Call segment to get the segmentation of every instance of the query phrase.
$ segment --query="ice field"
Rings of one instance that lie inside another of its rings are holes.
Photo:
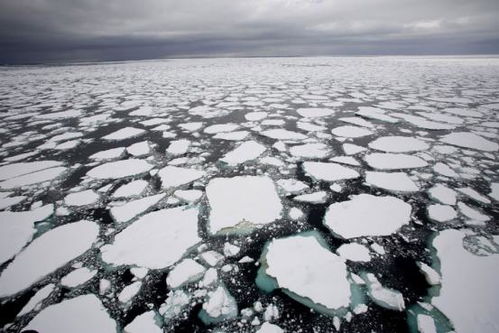
[[[74,333],[219,332],[381,332],[444,333],[499,332],[499,58],[473,57],[349,57],[340,58],[261,58],[169,60],[0,68],[0,332]]]

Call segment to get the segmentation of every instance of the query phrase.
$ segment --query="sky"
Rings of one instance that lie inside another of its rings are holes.
[[[175,0],[0,0],[0,64],[15,64],[55,62],[104,61],[185,57],[270,56],[369,55],[499,54],[499,0]]]

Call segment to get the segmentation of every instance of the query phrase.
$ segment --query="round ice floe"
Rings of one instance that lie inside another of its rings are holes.
[[[440,140],[443,142],[460,147],[469,148],[477,150],[494,152],[499,150],[499,144],[488,140],[476,134],[469,132],[458,132],[454,133],[451,133],[442,137]]]
[[[356,126],[344,125],[346,126],[343,126],[337,127],[331,130],[332,134],[336,135],[337,136],[349,138],[354,138],[366,136],[374,134],[373,133],[373,132],[367,129]]]
[[[21,252],[16,257],[5,269],[0,277],[0,297],[14,294],[28,287],[56,269],[88,250],[97,237],[99,229],[95,222],[83,221],[76,222],[63,225],[49,231],[37,238]]]
[[[206,187],[206,192],[211,209],[208,228],[211,233],[216,233],[225,228],[231,228],[241,223],[252,224],[265,224],[273,222],[280,217],[282,209],[282,205],[273,182],[269,177],[247,176],[239,176],[231,178],[216,178],[211,180]]]
[[[457,214],[455,210],[451,206],[438,204],[434,204],[429,206],[428,205],[427,211],[428,209],[428,214],[430,218],[431,219],[438,222],[444,222],[449,221],[456,218]]]
[[[34,317],[24,329],[29,330],[35,330],[39,332],[62,333],[72,332],[73,333],[86,333],[93,332],[108,333],[113,333],[117,331],[116,323],[108,314],[101,302],[96,296],[90,294],[75,297],[47,307]]]
[[[321,237],[314,234],[303,234],[274,240],[268,244],[264,257],[260,259],[262,263],[262,269],[266,275],[275,278],[279,287],[293,294],[289,295],[306,305],[313,306],[310,302],[331,310],[347,307],[350,303],[350,285],[347,279],[347,272],[344,260],[321,245],[316,237]]]
[[[398,136],[388,136],[384,137],[381,137],[373,141],[368,144],[370,148],[379,150],[387,152],[398,153],[416,151],[427,150],[429,147],[429,145],[423,141],[415,138],[410,137]]]
[[[335,111],[331,109],[325,108],[299,108],[298,110],[297,108],[297,113],[301,115],[302,117],[313,118],[323,117],[332,115]]]
[[[372,168],[389,170],[400,169],[418,168],[427,166],[428,164],[426,161],[416,156],[404,154],[382,153],[373,153],[365,156],[365,160]]]
[[[366,182],[371,185],[391,191],[410,192],[418,191],[418,187],[409,177],[406,173],[400,172],[376,172],[366,171]]]
[[[64,203],[69,206],[83,206],[92,204],[98,201],[99,199],[99,195],[95,192],[92,190],[84,190],[86,191],[77,192],[68,194],[64,199]]]
[[[324,224],[335,234],[345,238],[351,238],[363,236],[378,236],[389,235],[395,232],[402,226],[410,222],[411,206],[403,201],[397,198],[389,196],[375,196],[367,194],[354,195],[350,200],[336,203],[330,205],[324,217]]]
[[[335,163],[311,162],[303,162],[303,168],[306,174],[311,177],[317,180],[328,181],[335,181],[345,179],[352,179],[357,178],[360,176],[358,172],[353,169],[345,167]]]
[[[225,155],[221,160],[229,165],[235,165],[258,158],[261,154],[265,152],[266,148],[262,145],[257,142],[253,141],[246,141],[241,144],[236,148]]]
[[[322,143],[311,143],[309,144],[299,145],[290,147],[289,152],[294,156],[304,158],[325,158],[330,154],[330,150],[328,146]]]
[[[349,244],[344,244],[337,249],[337,253],[344,258],[352,261],[367,262],[371,260],[371,255],[370,257],[369,249],[363,245],[356,243],[347,243]]]
[[[125,177],[129,177],[147,172],[154,167],[148,163],[144,160],[134,159],[127,159],[103,164],[92,169],[87,172],[87,175],[93,178],[100,179],[116,179]]]

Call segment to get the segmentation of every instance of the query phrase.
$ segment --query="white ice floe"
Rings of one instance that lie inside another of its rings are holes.
[[[169,292],[166,301],[159,310],[160,314],[164,317],[165,321],[167,322],[181,314],[184,309],[189,303],[191,299],[192,295],[188,294],[182,290],[175,290]]]
[[[428,150],[429,146],[426,142],[412,137],[398,136],[387,136],[378,138],[368,144],[370,148],[387,152],[395,153],[399,153],[415,151]]]
[[[348,156],[335,156],[330,159],[330,161],[353,166],[360,166],[360,164],[354,157]]]
[[[49,284],[37,291],[37,292],[21,310],[17,315],[18,317],[27,313],[33,310],[38,310],[41,305],[41,304],[52,292],[55,288],[55,284]]]
[[[245,139],[248,137],[249,133],[248,131],[235,131],[233,132],[223,133],[219,133],[214,136],[213,135],[213,139],[218,139],[232,141],[240,141]]]
[[[110,141],[114,141],[123,140],[131,138],[137,137],[146,133],[146,130],[132,127],[126,127],[121,129],[102,137],[102,139]]]
[[[154,167],[148,163],[144,160],[136,159],[127,159],[113,162],[109,162],[98,166],[88,171],[87,174],[89,176],[96,179],[116,179],[133,176],[145,173],[151,170]]]
[[[433,170],[438,174],[448,177],[455,178],[459,177],[459,174],[457,173],[446,164],[441,162],[437,162],[433,167]]]
[[[113,193],[112,197],[117,198],[126,197],[137,196],[143,193],[147,186],[148,186],[148,182],[144,180],[136,180],[121,186]]]
[[[418,265],[421,270],[421,271],[425,277],[426,281],[431,285],[437,285],[441,283],[441,278],[439,274],[433,268],[422,262],[418,262]]]
[[[211,209],[210,213],[208,230],[214,234],[226,228],[236,227],[239,223],[255,225],[260,224],[267,224],[273,222],[280,217],[282,209],[282,205],[273,182],[269,177],[263,176],[239,176],[231,178],[215,178],[211,180],[206,187],[206,192]]]
[[[22,202],[23,201],[28,197],[24,196],[16,196],[12,197],[0,198],[0,210],[10,207]]]
[[[446,222],[454,219],[457,218],[457,213],[454,209],[453,207],[446,205],[438,204],[434,204],[427,207],[428,214],[429,218],[435,221],[440,222]]]
[[[202,278],[206,270],[206,268],[198,263],[191,259],[185,259],[177,264],[168,274],[166,281],[167,284],[170,289],[177,288],[185,284],[195,282]]]
[[[316,180],[323,181],[329,181],[329,182],[346,179],[352,179],[360,177],[359,173],[353,169],[345,167],[341,165],[335,163],[313,162],[303,162],[303,168],[306,174]]]
[[[344,126],[337,127],[331,130],[331,133],[334,135],[347,138],[356,138],[371,135],[373,134],[373,132],[365,128],[355,126],[346,125]]]
[[[378,120],[390,123],[397,123],[399,120],[393,117],[386,115],[384,110],[378,108],[372,107],[364,107],[362,106],[358,108],[359,110],[355,113],[358,115],[366,118]]]
[[[342,147],[346,155],[354,155],[367,150],[366,148],[353,144],[348,143],[344,143]]]
[[[205,171],[188,168],[184,168],[172,166],[166,166],[159,171],[157,175],[161,178],[162,187],[166,189],[190,183],[206,175]]]
[[[373,128],[374,126],[371,122],[367,121],[360,117],[342,117],[344,118],[339,118],[341,121],[356,125],[369,128]]]
[[[487,204],[491,203],[491,200],[470,187],[464,187],[462,188],[457,188],[457,191],[471,198],[476,201]]]
[[[65,167],[54,167],[31,173],[26,174],[0,182],[0,188],[7,189],[13,189],[19,187],[33,185],[45,182],[52,181],[64,174],[68,169]]]
[[[389,170],[400,169],[418,168],[427,166],[428,164],[425,160],[413,155],[402,154],[386,153],[373,153],[365,156],[365,160],[372,168]]]
[[[89,190],[82,191],[73,193],[69,193],[69,194],[65,196],[64,201],[65,204],[69,206],[81,206],[90,205],[95,203],[99,200],[100,196],[95,192],[94,191],[89,189]]]
[[[47,161],[42,161],[26,162],[16,163],[0,166],[0,180],[5,180],[11,178],[17,177],[46,169],[62,166],[64,164],[58,161],[46,160]]]
[[[131,155],[135,157],[145,156],[146,155],[150,154],[151,150],[151,148],[148,142],[146,141],[141,141],[143,142],[138,142],[131,145],[126,148],[127,152]]]
[[[255,332],[258,333],[284,333],[285,331],[277,325],[266,322],[261,325],[261,327]]]
[[[385,189],[390,191],[407,192],[414,192],[419,190],[419,188],[406,173],[400,172],[380,172],[366,171],[366,182],[371,185],[377,187]]]
[[[453,190],[444,185],[440,184],[436,184],[436,185],[429,189],[428,191],[431,197],[436,200],[444,204],[449,205],[455,205],[456,203],[456,199],[457,193]]]
[[[297,194],[309,188],[307,184],[298,180],[294,179],[281,179],[277,181],[277,183],[278,187],[283,191],[284,191],[286,195],[293,194]]]
[[[458,207],[461,213],[468,218],[474,221],[483,222],[490,220],[490,217],[484,214],[477,210],[472,208],[464,203],[460,202],[457,203]]]
[[[14,294],[27,288],[42,278],[56,269],[62,266],[74,258],[82,254],[90,248],[96,239],[98,234],[99,228],[96,223],[83,220],[82,221],[66,224],[55,228],[49,231],[37,238],[22,251],[15,258],[6,268],[0,277],[0,297]]]
[[[421,333],[437,333],[437,331],[434,320],[431,316],[422,314],[418,314],[417,317],[417,323],[418,331]]]
[[[476,150],[494,152],[499,150],[499,144],[488,140],[476,134],[469,132],[456,132],[445,135],[440,140],[440,141],[453,145],[461,147],[474,149]]]
[[[81,267],[71,272],[65,276],[61,279],[61,285],[72,288],[72,287],[76,287],[84,283],[92,278],[97,274],[97,270],[89,270],[91,269],[85,267]]]
[[[110,213],[112,217],[116,222],[120,223],[127,222],[139,215],[143,213],[156,204],[167,195],[163,193],[159,193],[161,194],[154,195],[131,201],[126,202],[121,205],[114,206],[110,209]]]
[[[191,141],[186,139],[179,139],[181,140],[172,141],[166,151],[167,153],[172,155],[175,156],[181,155],[187,153],[189,150],[191,145]]]
[[[368,273],[366,276],[366,282],[368,286],[368,293],[374,302],[380,306],[389,309],[399,311],[403,311],[405,308],[405,304],[403,296],[399,291],[391,289],[384,287],[372,273]]]
[[[117,159],[121,158],[124,154],[125,152],[125,148],[123,147],[117,147],[119,148],[114,148],[102,151],[92,154],[92,155],[88,157],[93,160],[100,161],[110,160]]]
[[[371,260],[369,249],[363,245],[356,243],[348,243],[340,246],[337,250],[338,255],[345,259],[358,262],[367,262]]]
[[[303,140],[307,138],[308,137],[303,134],[283,129],[271,129],[269,130],[263,131],[259,134],[269,137],[273,139],[282,140]]]
[[[303,117],[310,118],[317,118],[329,116],[334,114],[336,112],[332,109],[326,108],[299,108],[295,111]]]
[[[251,121],[259,121],[263,119],[267,118],[268,114],[267,112],[250,112],[246,114],[245,115],[246,120]]]
[[[293,200],[300,202],[311,203],[316,204],[325,203],[327,199],[328,195],[327,192],[323,191],[319,191],[312,193],[308,194],[304,194],[294,197]]]
[[[174,192],[174,196],[178,198],[187,202],[195,202],[199,200],[202,196],[203,192],[199,190],[178,190]]]
[[[350,200],[335,203],[330,205],[324,217],[324,223],[333,233],[345,238],[351,238],[363,236],[378,236],[389,235],[395,232],[401,227],[410,222],[411,206],[400,199],[389,196],[375,196],[367,194],[354,195]]]
[[[155,316],[155,312],[151,310],[140,315],[134,318],[134,320],[124,327],[124,333],[162,333],[163,331],[156,323]]]
[[[221,133],[230,132],[234,131],[240,127],[239,125],[230,123],[226,123],[228,124],[217,124],[209,126],[204,129],[204,132],[208,134],[214,134]]]
[[[120,302],[125,304],[129,303],[132,299],[132,298],[136,296],[140,290],[142,286],[142,282],[140,281],[136,281],[124,287],[117,297]]]
[[[208,318],[204,320],[210,323],[215,323],[223,321],[227,319],[235,318],[237,316],[238,312],[236,300],[230,294],[224,286],[220,286],[215,290],[208,294],[208,299],[203,305],[202,311]]]
[[[224,155],[220,160],[230,165],[237,165],[249,161],[253,160],[257,158],[265,152],[266,148],[262,145],[257,142],[253,141],[246,141],[241,144],[236,148]]]
[[[489,194],[490,197],[497,201],[499,201],[499,183],[497,182],[495,182],[490,184],[490,190],[491,190]]]
[[[295,146],[290,147],[289,151],[293,156],[303,158],[315,158],[319,159],[327,157],[331,153],[330,149],[326,144],[320,143],[311,143]]]
[[[487,256],[477,256],[463,249],[463,239],[465,235],[462,231],[454,230],[443,230],[433,241],[433,246],[440,262],[440,270],[442,277],[442,285],[439,295],[432,299],[432,303],[449,318],[457,332],[499,332],[499,308],[497,304],[497,294],[493,291],[497,289],[497,278],[499,274],[499,255],[495,254]]]
[[[187,123],[179,124],[178,126],[183,129],[189,132],[193,132],[197,131],[202,128],[203,124],[203,122],[189,122],[191,123]]]
[[[115,322],[109,315],[99,299],[92,294],[88,294],[65,300],[60,303],[49,306],[43,310],[32,319],[24,329],[29,330],[35,330],[39,332],[62,333],[72,332],[73,333],[87,333],[91,332],[108,333],[114,333],[118,330]]]
[[[185,209],[181,207],[170,209],[165,209],[149,213],[141,217],[135,222],[115,236],[114,243],[101,247],[102,259],[107,262],[116,265],[135,265],[152,269],[166,268],[181,258],[186,251],[200,240],[197,232],[198,216],[198,208],[192,208]]]
[[[311,306],[310,301],[331,310],[349,306],[351,297],[350,285],[347,279],[347,270],[344,260],[324,247],[318,240],[319,236],[302,234],[280,239],[274,239],[268,245],[264,256],[261,260],[265,274],[275,279],[279,287],[292,293],[291,297],[297,295],[302,303]]]

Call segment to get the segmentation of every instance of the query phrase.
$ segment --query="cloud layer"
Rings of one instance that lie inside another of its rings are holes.
[[[253,56],[407,54],[458,54],[499,53],[499,3],[495,0],[376,0],[168,0],[144,0],[140,1],[116,0],[18,0],[1,2],[0,10],[0,62],[7,63],[141,59],[163,57],[206,56]]]

